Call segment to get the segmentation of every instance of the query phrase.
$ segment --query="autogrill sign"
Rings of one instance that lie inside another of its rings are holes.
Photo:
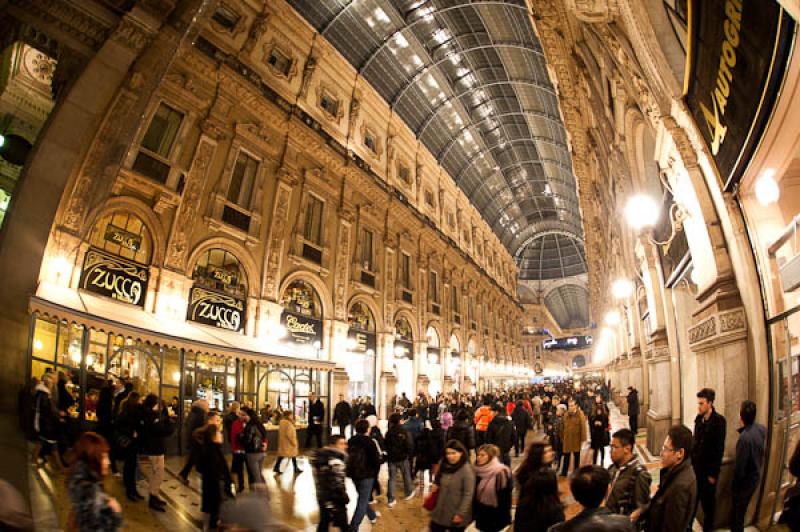
[[[138,306],[143,306],[148,284],[149,271],[147,267],[129,261],[95,248],[90,248],[86,254],[79,284],[80,288]]]
[[[244,328],[246,304],[244,300],[225,294],[208,290],[195,285],[190,291],[189,304],[187,312],[187,319],[200,323],[238,332]]]
[[[685,82],[686,102],[709,148],[726,190],[738,181],[755,149],[769,117],[780,87],[791,48],[794,23],[775,0],[689,0],[689,46]]]

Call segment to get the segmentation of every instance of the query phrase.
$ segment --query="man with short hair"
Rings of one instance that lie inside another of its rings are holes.
[[[324,422],[325,408],[320,399],[312,392],[309,396],[308,422],[305,448],[311,448],[312,437],[316,440],[316,444],[317,448],[322,447],[322,423]]]
[[[756,405],[753,401],[744,400],[740,408],[740,420],[741,426],[738,430],[740,436],[736,446],[735,464],[732,485],[731,532],[742,532],[744,528],[744,522],[749,502],[756,488],[760,477],[764,455],[766,430],[764,426],[755,422],[757,410]]]
[[[353,420],[353,409],[350,403],[345,398],[344,394],[339,394],[339,401],[335,406],[333,415],[332,424],[339,427],[339,434],[345,435],[346,426],[350,425]]]
[[[317,496],[320,512],[320,521],[317,528],[318,532],[328,531],[331,524],[342,531],[349,529],[346,505],[350,502],[346,490],[345,478],[346,474],[346,453],[348,448],[347,441],[343,435],[333,435],[328,440],[328,444],[323,448],[317,451],[312,461]]]
[[[517,433],[515,425],[506,415],[506,410],[501,403],[497,403],[494,408],[495,414],[490,423],[486,432],[486,443],[496,445],[500,451],[500,456],[501,462],[510,467],[511,466],[510,451],[517,442]]]
[[[698,409],[698,414],[695,420],[694,439],[694,446],[691,457],[697,481],[698,502],[703,510],[703,530],[714,530],[716,496],[716,489],[723,457],[726,432],[726,419],[714,410],[715,390],[708,388],[704,388],[697,393]]]
[[[207,400],[203,399],[197,399],[192,404],[191,409],[186,419],[185,426],[186,432],[182,435],[182,439],[186,442],[186,448],[188,455],[186,462],[179,475],[184,484],[188,484],[188,477],[193,467],[196,466],[195,460],[198,455],[199,442],[193,437],[194,431],[206,424],[208,420],[209,410],[209,405]]]
[[[693,442],[691,430],[682,425],[676,425],[670,428],[660,454],[662,466],[659,487],[640,519],[644,524],[643,531],[648,532],[681,532],[690,530],[694,517],[697,493],[697,485],[691,459]]]
[[[380,467],[380,457],[378,446],[367,434],[369,427],[369,422],[365,419],[359,419],[355,424],[356,435],[350,438],[348,445],[347,475],[352,479],[358,493],[358,497],[355,512],[350,523],[350,531],[357,532],[365,514],[373,525],[380,515],[368,505]]]
[[[553,526],[548,530],[552,532],[632,532],[636,529],[627,517],[614,514],[607,508],[601,506],[608,492],[610,477],[608,472],[603,467],[592,465],[587,465],[576,470],[570,482],[570,487],[573,497],[582,505],[583,509],[580,513],[570,520]]]
[[[638,418],[640,411],[639,404],[638,391],[630,385],[628,388],[627,405],[628,409],[629,425],[632,432],[636,435],[638,431]]]
[[[633,432],[628,429],[620,429],[613,434],[610,446],[610,453],[613,464],[608,468],[611,479],[611,491],[606,502],[606,506],[612,512],[631,516],[631,520],[635,522],[641,513],[647,506],[650,500],[650,493],[651,477],[648,471],[639,461],[634,452],[634,445],[635,441]]]

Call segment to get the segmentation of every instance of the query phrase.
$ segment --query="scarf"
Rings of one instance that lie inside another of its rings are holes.
[[[455,464],[451,464],[446,458],[442,458],[440,470],[440,474],[452,474],[456,472],[463,466],[467,463],[467,455],[462,452],[461,459]]]
[[[494,507],[498,507],[497,492],[505,488],[510,476],[510,469],[495,457],[486,464],[481,466],[477,465],[475,467],[477,475],[480,479],[477,489],[477,495],[478,501],[487,506]]]

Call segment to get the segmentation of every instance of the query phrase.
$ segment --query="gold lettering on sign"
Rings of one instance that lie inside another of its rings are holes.
[[[716,81],[716,86],[710,94],[711,104],[713,111],[701,102],[700,107],[704,115],[711,140],[711,148],[713,155],[717,154],[725,138],[728,129],[723,122],[729,97],[734,80],[732,70],[735,66],[737,61],[737,49],[740,43],[740,37],[739,32],[741,27],[742,11],[742,0],[726,0],[725,5],[725,11],[726,19],[723,26],[725,38],[722,45]]]
[[[300,323],[296,316],[288,315],[286,318],[286,327],[290,332],[295,333],[316,334],[314,324],[312,323]]]
[[[232,284],[233,276],[231,273],[218,269],[213,271],[213,275],[214,279],[221,281],[228,285]]]

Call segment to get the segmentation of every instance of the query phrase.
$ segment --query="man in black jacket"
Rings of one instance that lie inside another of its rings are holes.
[[[309,396],[309,407],[307,433],[305,447],[310,449],[311,445],[312,437],[316,439],[316,447],[322,447],[322,425],[324,421],[325,412],[325,408],[321,400],[312,392]]]
[[[694,518],[696,504],[697,484],[692,466],[692,433],[684,425],[675,425],[669,430],[660,454],[663,467],[660,472],[659,488],[651,500],[649,506],[642,514],[643,530],[647,532],[682,532],[690,529]]]
[[[600,466],[589,465],[582,467],[576,471],[570,483],[571,492],[573,496],[583,507],[583,511],[570,520],[553,526],[549,530],[553,532],[631,532],[635,530],[630,520],[625,516],[613,514],[606,508],[600,507],[607,493],[610,480],[608,472]]]
[[[740,410],[740,421],[742,426],[737,430],[740,434],[736,447],[735,465],[732,486],[732,499],[731,532],[742,532],[744,528],[744,520],[750,500],[758,484],[764,457],[766,428],[755,421],[757,409],[754,402],[747,400],[742,403]]]
[[[320,510],[320,520],[317,531],[321,532],[329,530],[330,524],[343,531],[348,529],[346,504],[350,501],[346,491],[345,479],[346,475],[346,455],[348,446],[345,437],[341,435],[335,435],[330,438],[327,446],[316,452],[312,461],[318,502]]]
[[[365,514],[373,525],[377,521],[378,515],[368,504],[371,497],[372,489],[380,468],[380,456],[376,442],[367,435],[369,428],[369,422],[365,419],[360,419],[355,424],[356,435],[348,441],[347,475],[353,480],[358,494],[356,509],[350,524],[350,530],[358,530]]]
[[[188,477],[192,469],[197,464],[193,463],[197,456],[197,448],[199,444],[193,437],[194,431],[206,424],[209,408],[208,402],[204,399],[198,399],[193,402],[185,423],[185,432],[182,436],[182,440],[186,442],[186,449],[188,456],[184,466],[179,474],[184,484],[188,484]]]
[[[515,454],[518,458],[521,449],[523,453],[525,450],[525,441],[528,429],[531,424],[531,417],[527,410],[525,409],[521,400],[517,400],[516,405],[511,415],[516,430],[515,449]]]
[[[694,437],[694,447],[692,453],[692,462],[697,480],[698,502],[703,508],[703,530],[714,530],[716,494],[716,489],[723,457],[726,433],[726,421],[724,417],[717,413],[713,406],[715,398],[715,390],[708,388],[704,388],[697,393],[698,405],[698,415],[695,420]]]
[[[613,434],[610,447],[610,452],[613,463],[609,468],[609,472],[611,479],[611,491],[606,502],[606,506],[611,512],[627,515],[636,514],[631,517],[634,521],[647,506],[650,499],[651,476],[645,467],[641,464],[634,452],[634,433],[628,429],[621,429]]]
[[[636,435],[638,431],[638,418],[640,411],[639,404],[638,391],[634,388],[629,386],[627,400],[629,423],[630,430]]]
[[[493,444],[497,446],[500,450],[502,462],[510,467],[511,463],[510,458],[510,451],[517,441],[516,430],[513,422],[507,417],[505,408],[498,403],[494,408],[496,413],[489,424],[486,433],[486,443]]]
[[[339,402],[335,405],[332,423],[340,428],[338,433],[344,436],[345,434],[346,427],[351,424],[353,414],[353,410],[349,402],[346,401],[343,394],[339,394]]]

